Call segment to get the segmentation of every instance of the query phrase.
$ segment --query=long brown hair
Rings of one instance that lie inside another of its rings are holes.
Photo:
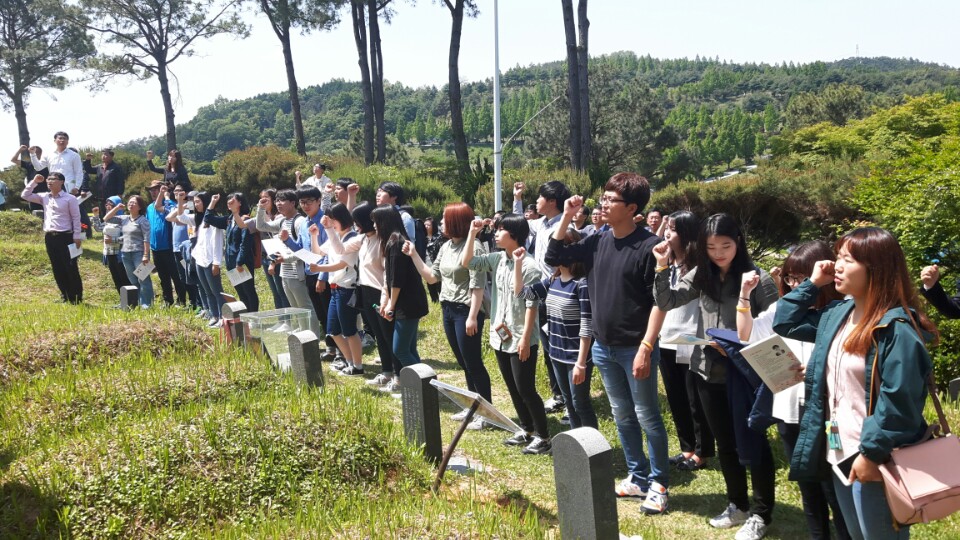
[[[927,317],[918,302],[917,293],[910,276],[902,248],[890,232],[878,227],[866,227],[853,230],[839,239],[834,246],[836,252],[845,247],[852,258],[867,268],[867,288],[863,319],[853,331],[844,345],[844,349],[852,354],[866,355],[872,344],[873,330],[888,310],[900,307],[909,313],[913,311],[917,316],[910,319],[911,324],[924,342],[922,331],[931,332],[935,344],[939,337],[938,329]]]

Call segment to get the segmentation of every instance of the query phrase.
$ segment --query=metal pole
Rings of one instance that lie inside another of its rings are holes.
[[[436,493],[440,486],[441,482],[450,460],[458,444],[468,425],[472,420],[480,404],[480,400],[476,399],[471,406],[466,416],[461,423],[450,444],[444,454],[435,479],[434,483],[431,490]]]
[[[495,211],[500,211],[502,208],[502,147],[500,127],[500,84],[498,22],[498,1],[494,0],[494,40],[495,66],[493,95],[494,105],[493,109],[494,133],[495,182],[494,191],[494,197]]]

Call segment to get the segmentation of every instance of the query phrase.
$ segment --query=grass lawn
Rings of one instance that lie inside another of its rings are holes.
[[[99,235],[87,243],[81,264],[86,305],[74,306],[53,303],[58,296],[43,247],[38,219],[5,212],[0,213],[0,504],[0,538],[106,537],[111,538],[549,538],[558,538],[552,460],[547,456],[526,456],[500,443],[508,434],[497,429],[466,433],[458,447],[459,454],[483,465],[486,471],[465,477],[449,471],[438,496],[429,491],[433,470],[403,440],[399,401],[368,388],[359,379],[328,375],[324,391],[310,391],[272,370],[264,359],[219,344],[217,334],[183,310],[160,308],[125,313],[110,308],[118,302],[107,271],[99,262]],[[669,514],[644,518],[636,501],[618,502],[621,532],[646,538],[732,538],[735,532],[711,530],[706,520],[726,507],[722,478],[715,459],[707,469],[694,473],[672,472]],[[780,443],[773,428],[769,435],[778,461],[777,504],[769,538],[803,538],[806,529],[795,484],[789,482]],[[435,306],[421,324],[419,350],[445,383],[466,386],[440,325]],[[592,389],[601,431],[614,448],[615,476],[625,476],[625,468],[609,406],[598,375]],[[960,518],[912,528],[914,538],[960,538]],[[491,350],[484,352],[493,383],[494,404],[509,415],[514,413]],[[449,442],[458,424],[448,418],[456,409],[442,397],[444,440]],[[679,449],[664,398],[660,395],[673,455]],[[268,287],[257,273],[262,301],[270,306]],[[378,373],[372,354],[364,359],[369,374]],[[960,425],[957,405],[947,406],[951,420]],[[552,434],[563,430],[556,415],[550,417]],[[540,363],[542,396],[548,395]]]

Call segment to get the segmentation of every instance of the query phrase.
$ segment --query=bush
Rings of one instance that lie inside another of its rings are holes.
[[[243,150],[228,152],[221,161],[216,179],[217,187],[226,192],[240,192],[246,195],[249,200],[257,200],[260,191],[269,187],[282,188],[293,187],[295,180],[295,172],[302,161],[295,153],[274,146],[253,147]],[[208,188],[214,187],[208,184]]]

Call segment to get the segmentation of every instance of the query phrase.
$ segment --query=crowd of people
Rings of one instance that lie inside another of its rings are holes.
[[[926,430],[923,412],[931,363],[927,345],[937,340],[937,329],[925,315],[897,239],[881,228],[853,229],[831,245],[819,240],[794,247],[779,267],[765,272],[751,260],[745,235],[733,217],[649,208],[650,186],[639,174],[619,173],[610,178],[593,210],[558,180],[541,184],[535,204],[523,205],[524,183],[514,184],[513,210],[483,219],[465,202],[447,203],[441,217],[416,220],[399,183],[381,182],[374,201],[357,202],[359,186],[349,178],[329,179],[326,164],[317,164],[310,179],[296,174],[295,189],[266,189],[259,194],[255,212],[243,193],[226,195],[226,213],[218,210],[220,195],[193,189],[179,152],[171,150],[164,168],[148,167],[160,175],[148,188],[149,199],[124,192],[123,174],[106,149],[97,168],[70,153],[66,133],[55,135],[56,151],[42,157],[41,149],[22,147],[14,159],[27,171],[22,198],[43,211],[46,248],[63,301],[82,302],[83,289],[74,251],[85,238],[79,201],[90,191],[84,174],[96,175],[92,228],[103,233],[103,258],[116,287],[137,286],[141,308],[154,303],[151,272],[140,271],[153,261],[165,305],[190,306],[213,327],[220,326],[224,272],[249,311],[262,308],[252,273],[262,267],[275,306],[308,308],[313,331],[325,338],[331,367],[346,376],[364,376],[362,327],[376,345],[381,371],[365,382],[390,393],[398,389],[398,371],[421,360],[417,342],[419,321],[438,303],[443,329],[468,389],[492,402],[491,377],[483,360],[483,327],[522,430],[503,441],[533,455],[552,451],[547,414],[563,412],[563,425],[598,427],[589,386],[597,370],[613,415],[628,474],[612,488],[619,497],[641,498],[640,511],[651,516],[668,511],[671,470],[698,471],[717,457],[728,501],[708,523],[715,529],[736,529],[736,540],[762,539],[773,519],[776,466],[765,428],[775,424],[790,462],[790,478],[798,483],[810,538],[908,538],[909,527],[895,525],[886,503],[879,470],[895,448],[918,441]],[[795,384],[764,403],[746,382],[737,349],[713,339],[708,345],[684,344],[678,335],[704,336],[707,329],[732,331],[743,344],[780,334],[798,359]],[[949,298],[940,283],[938,266],[921,270],[922,293],[943,315],[960,318],[960,298]],[[662,379],[681,452],[672,457],[658,398],[658,375]],[[536,383],[541,352],[552,395],[542,399]],[[479,416],[468,427],[479,431],[490,426]],[[850,473],[842,478],[832,466],[847,463]]]

